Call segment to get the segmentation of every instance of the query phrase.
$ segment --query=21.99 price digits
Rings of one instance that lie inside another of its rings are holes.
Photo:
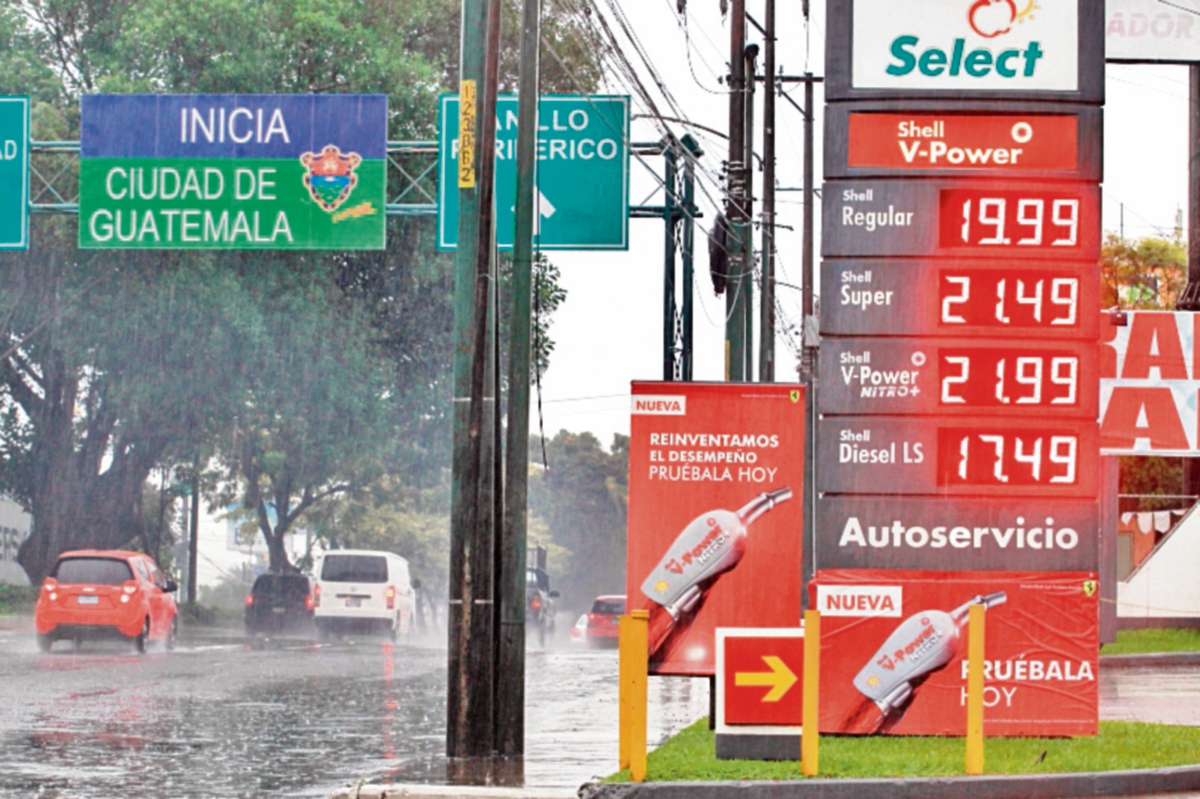
[[[938,352],[940,393],[940,405],[945,406],[980,407],[1031,406],[1076,407],[1079,403],[1080,358],[1069,352],[1025,351],[1018,349],[980,349],[965,350],[945,349]]]

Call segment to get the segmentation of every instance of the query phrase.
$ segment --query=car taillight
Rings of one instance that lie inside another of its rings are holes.
[[[306,594],[305,600],[305,604],[306,610],[311,611],[315,608],[315,602],[314,598],[312,594]]]
[[[538,595],[534,595],[531,600],[530,604],[532,609],[536,611],[540,609],[542,605],[542,601]]]
[[[386,607],[390,610],[394,609],[396,591],[393,586],[389,586],[386,591]]]
[[[320,606],[321,590],[320,584],[315,584],[313,588],[312,597],[312,603],[314,608]]]
[[[252,594],[248,594],[245,599],[245,606],[248,607],[252,606],[254,603],[254,599]]]
[[[57,586],[57,582],[55,578],[51,577],[47,577],[44,581],[43,586],[43,590],[48,591],[54,591]]]
[[[135,593],[138,589],[137,582],[130,580],[123,583],[122,588],[125,594],[131,595]]]

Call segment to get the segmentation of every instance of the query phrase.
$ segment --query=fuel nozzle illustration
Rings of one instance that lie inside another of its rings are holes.
[[[904,712],[913,696],[915,690],[928,675],[946,666],[955,656],[961,631],[967,620],[970,606],[977,603],[989,608],[1005,603],[1008,596],[1003,592],[976,596],[949,612],[934,609],[917,613],[904,620],[883,643],[852,681],[856,689],[875,704],[882,713],[879,724]]]
[[[719,577],[734,568],[743,556],[750,526],[755,520],[792,496],[792,489],[786,487],[760,494],[737,511],[713,510],[699,515],[684,528],[643,583],[640,590],[649,598],[649,661],[655,663],[665,660],[691,624],[703,604],[707,592]]]

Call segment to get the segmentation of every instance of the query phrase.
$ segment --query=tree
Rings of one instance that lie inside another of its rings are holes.
[[[242,253],[77,253],[73,220],[37,217],[30,252],[0,255],[0,488],[17,496],[34,515],[34,529],[20,560],[36,581],[65,546],[116,546],[138,541],[146,530],[141,488],[153,468],[193,463],[201,451],[219,453],[226,485],[209,500],[251,502],[261,527],[269,505],[278,519],[263,535],[279,538],[313,505],[391,469],[435,485],[448,458],[449,346],[452,282],[449,259],[434,252],[429,220],[389,220],[389,253],[270,256]],[[383,91],[389,95],[391,138],[433,137],[437,94],[456,85],[458,5],[454,0],[269,0],[201,0],[184,4],[155,0],[6,0],[0,4],[0,88],[35,94],[34,138],[61,140],[78,136],[78,95],[84,91],[211,92]],[[543,88],[577,90],[579,77],[594,84],[599,75],[589,28],[570,9],[549,12],[546,31],[574,63],[569,75],[550,66]],[[344,346],[337,352],[300,332],[327,334]],[[514,36],[515,17],[508,15],[505,36]],[[365,276],[384,264],[384,279]],[[367,380],[345,380],[355,370]],[[338,385],[323,386],[322,373]]]
[[[1147,309],[1174,309],[1176,301],[1186,282],[1187,251],[1184,242],[1153,237],[1136,240],[1127,240],[1110,233],[1103,242],[1101,259],[1102,277],[1102,308]]]
[[[551,543],[566,550],[566,569],[558,578],[566,602],[580,607],[598,594],[623,592],[624,582],[628,480],[628,436],[616,435],[609,453],[591,433],[574,434],[562,429],[547,445],[548,468],[530,479],[530,513],[545,524]],[[540,442],[535,439],[530,448],[530,452],[540,452]]]

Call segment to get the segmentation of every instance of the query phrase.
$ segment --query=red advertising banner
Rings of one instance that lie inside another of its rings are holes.
[[[1171,455],[1194,456],[1200,451],[1200,413],[1196,410],[1200,392],[1200,347],[1196,344],[1200,330],[1200,314],[1188,312],[1163,312],[1139,311],[1125,313],[1125,325],[1112,325],[1107,316],[1102,321],[1102,344],[1100,348],[1100,445],[1103,453],[1113,455]]]
[[[849,118],[848,166],[853,167],[878,167],[918,170],[938,169],[955,170],[984,170],[998,173],[1040,170],[1072,172],[1078,168],[1078,121],[1076,116],[986,115],[943,113],[908,114],[886,113],[850,113]]]
[[[1098,586],[1095,572],[952,572],[889,570],[818,570],[810,586],[812,605],[822,613],[820,732],[835,733],[915,735],[965,735],[966,720],[967,662],[967,611],[971,603],[986,605],[984,734],[988,736],[1067,736],[1096,734],[1098,726]]]
[[[804,408],[803,387],[783,384],[669,383],[634,382],[632,386],[627,564],[628,607],[650,610],[650,673],[694,676],[715,674],[714,634],[717,627],[795,627],[800,619]]]

